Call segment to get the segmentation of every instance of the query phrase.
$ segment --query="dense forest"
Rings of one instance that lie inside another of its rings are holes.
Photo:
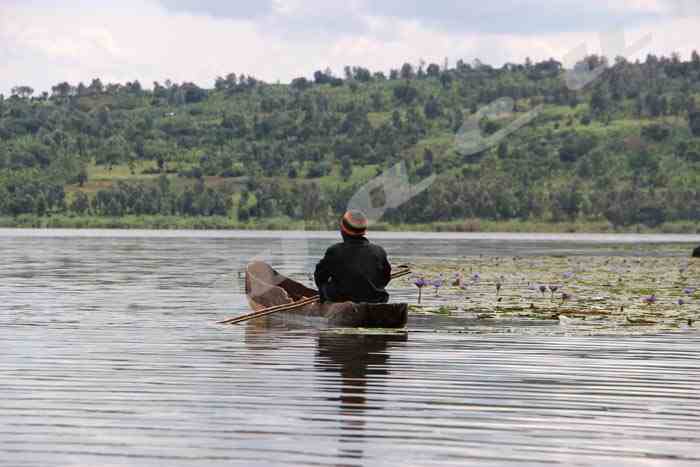
[[[589,56],[575,67],[580,71],[600,71],[588,85],[576,91],[567,85],[567,72],[557,60],[492,67],[482,63],[406,64],[385,74],[360,67],[347,67],[342,78],[327,70],[283,84],[272,84],[234,73],[216,79],[212,90],[189,83],[156,82],[147,90],[138,81],[106,85],[96,78],[89,85],[60,83],[38,96],[29,86],[17,85],[9,97],[0,95],[0,216],[6,219],[119,218],[126,216],[219,217],[243,226],[270,219],[330,225],[345,208],[354,191],[379,173],[403,160],[412,183],[434,174],[438,177],[431,187],[399,208],[388,211],[382,221],[393,224],[516,220],[546,222],[603,221],[616,228],[643,225],[653,227],[675,222],[697,223],[700,217],[700,56],[694,52],[690,58],[649,56],[642,62]],[[455,136],[466,122],[476,116],[481,133],[492,136],[533,109],[539,110],[530,123],[478,152],[460,150]],[[513,100],[511,110],[481,115],[482,107],[504,96]]]

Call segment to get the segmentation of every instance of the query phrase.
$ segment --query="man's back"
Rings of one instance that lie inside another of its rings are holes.
[[[348,301],[374,303],[386,303],[389,298],[385,288],[390,280],[391,270],[386,253],[382,247],[371,243],[364,237],[355,238],[344,235],[344,241],[330,247],[323,258],[316,267],[315,278],[316,284],[321,292],[327,291],[324,298],[334,301]]]

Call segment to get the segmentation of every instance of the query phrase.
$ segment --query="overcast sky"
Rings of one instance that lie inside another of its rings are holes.
[[[312,76],[314,71],[328,67],[340,74],[344,65],[360,65],[385,72],[406,62],[438,62],[476,59],[499,66],[506,62],[522,62],[528,56],[535,60],[553,58],[566,62],[572,50],[600,53],[600,32],[622,30],[630,44],[650,33],[652,42],[630,58],[644,57],[647,53],[666,54],[676,51],[686,58],[694,48],[700,49],[700,0],[493,0],[489,1],[407,0],[261,0],[248,2],[227,0],[0,0],[0,93],[7,94],[14,85],[29,85],[41,92],[62,81],[87,83],[97,76],[105,82],[123,82],[137,80],[149,88],[154,80],[190,81],[211,88],[216,77],[231,72],[250,74],[269,82],[286,81],[298,76]]]

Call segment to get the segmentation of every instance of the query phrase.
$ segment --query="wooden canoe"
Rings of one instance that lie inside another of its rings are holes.
[[[269,317],[287,322],[322,327],[401,328],[406,326],[408,308],[407,304],[373,304],[348,302],[340,303],[327,303],[321,304],[316,302],[294,310],[275,313]],[[250,307],[254,312],[273,306],[289,304],[305,298],[317,296],[318,292],[280,274],[264,262],[253,262],[246,267],[245,288]]]

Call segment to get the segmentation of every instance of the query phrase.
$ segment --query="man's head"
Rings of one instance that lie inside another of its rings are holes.
[[[368,223],[367,218],[363,212],[358,210],[348,210],[343,216],[340,222],[340,229],[342,234],[354,238],[358,238],[362,237],[366,234]]]

